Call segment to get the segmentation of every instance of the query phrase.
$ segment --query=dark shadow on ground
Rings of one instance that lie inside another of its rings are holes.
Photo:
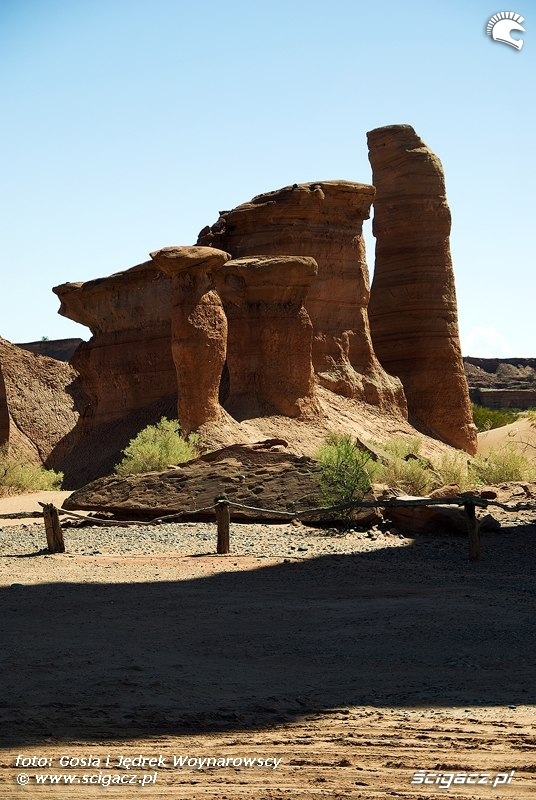
[[[13,746],[48,739],[91,740],[269,726],[294,718],[351,705],[402,706],[453,706],[527,704],[536,703],[536,550],[532,527],[521,533],[486,535],[482,562],[470,564],[464,538],[421,536],[413,546],[383,549],[365,554],[325,556],[246,572],[231,572],[194,580],[150,583],[17,585],[0,591],[0,625],[3,692],[0,704],[0,744]]]

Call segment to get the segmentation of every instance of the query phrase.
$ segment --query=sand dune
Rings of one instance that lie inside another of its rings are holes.
[[[536,461],[536,424],[532,423],[528,418],[522,418],[508,425],[485,432],[478,435],[478,453],[482,455],[487,455],[491,449],[495,449],[505,446],[512,445],[518,450],[524,453],[530,458]]]

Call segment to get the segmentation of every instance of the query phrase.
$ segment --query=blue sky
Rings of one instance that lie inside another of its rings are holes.
[[[494,41],[484,32],[489,18],[503,8],[488,2],[315,1],[169,0],[0,0],[1,194],[1,252],[0,335],[12,341],[89,335],[89,330],[59,316],[52,285],[107,275],[146,260],[150,251],[166,245],[194,243],[200,228],[215,221],[219,213],[266,191],[296,182],[339,178],[371,182],[365,131],[385,124],[410,123],[443,162],[453,219],[452,246],[464,355],[536,357],[535,308],[535,96],[536,10],[534,1],[523,0],[513,9],[525,17],[522,51]],[[367,234],[370,271],[374,262],[373,237]]]

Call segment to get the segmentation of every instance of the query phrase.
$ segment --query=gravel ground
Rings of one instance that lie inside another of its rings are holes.
[[[471,580],[509,583],[514,595],[527,578],[530,584],[523,588],[535,597],[533,578],[536,558],[533,544],[536,531],[536,513],[534,509],[511,513],[493,507],[493,515],[500,523],[501,529],[481,533],[481,558],[476,573],[468,557],[467,536],[442,533],[411,535],[400,534],[391,523],[383,522],[368,529],[358,528],[340,530],[334,527],[313,527],[299,522],[275,523],[231,522],[230,536],[231,556],[301,562],[327,556],[368,555],[376,575],[399,569],[420,574],[424,583],[435,582],[439,573],[461,570],[461,582],[471,573]],[[79,562],[79,569],[87,571],[86,581],[93,575],[91,563],[108,557],[125,558],[124,570],[128,570],[127,562],[134,557],[139,580],[143,577],[141,561],[170,554],[169,569],[175,557],[211,556],[216,553],[216,523],[196,521],[146,525],[98,526],[63,520],[66,554]],[[11,575],[37,563],[31,556],[42,555],[48,560],[57,557],[46,555],[46,538],[43,522],[39,520],[26,524],[2,526],[0,521],[0,554],[3,578],[8,584]],[[516,485],[510,485],[504,500],[515,503],[518,494]],[[319,569],[336,567],[335,562],[317,562]],[[221,562],[218,568],[226,570],[240,565]],[[39,558],[41,580],[46,576]],[[485,509],[479,514],[481,518],[487,513]]]
[[[293,524],[265,524],[231,523],[230,536],[232,553],[260,557],[310,557],[329,554],[345,554],[407,545],[409,540],[404,536],[375,528],[368,531],[353,530],[345,532],[330,528],[325,529]],[[214,553],[216,548],[216,527],[214,523],[189,522],[142,526],[114,527],[96,526],[70,527],[64,525],[64,536],[67,552],[80,555],[148,555],[171,552],[184,555],[200,555]],[[45,531],[41,523],[0,528],[0,556],[27,555],[41,551],[46,545]]]

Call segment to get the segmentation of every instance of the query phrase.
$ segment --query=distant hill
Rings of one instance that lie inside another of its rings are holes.
[[[502,408],[506,407],[524,409],[536,407],[536,358],[505,358],[507,359],[466,357],[463,362],[470,390],[471,401],[490,408]]]
[[[16,346],[33,353],[50,357],[60,361],[67,362],[71,359],[75,351],[83,340],[79,338],[68,338],[70,339],[46,340],[41,340],[36,342],[22,343],[17,343]]]

